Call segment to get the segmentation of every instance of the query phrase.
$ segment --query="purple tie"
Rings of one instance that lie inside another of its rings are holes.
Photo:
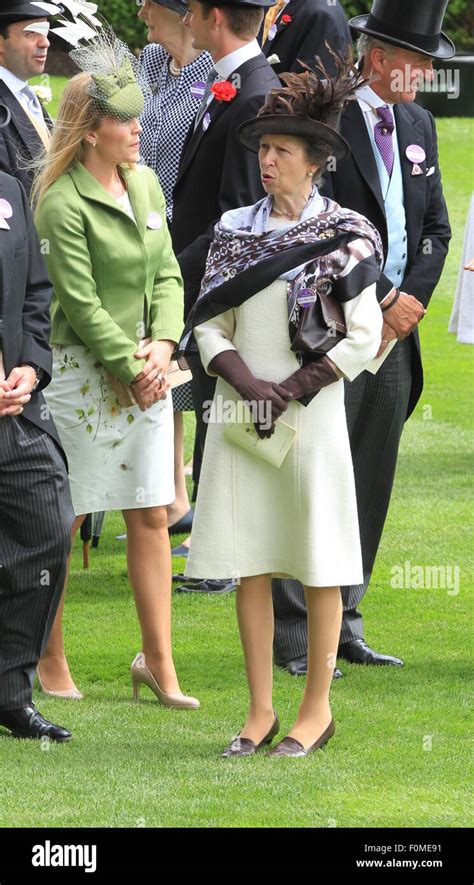
[[[393,148],[392,135],[394,128],[394,119],[390,108],[386,105],[377,108],[377,113],[380,118],[380,122],[377,122],[374,128],[375,141],[380,153],[389,176],[392,174],[394,159],[394,152]]]

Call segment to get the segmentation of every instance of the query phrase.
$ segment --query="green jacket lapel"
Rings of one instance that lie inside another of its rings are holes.
[[[81,163],[77,163],[69,172],[78,192],[85,198],[105,205],[122,216],[129,217],[117,203],[112,195],[108,193],[91,173]],[[143,238],[149,214],[149,199],[145,176],[139,176],[125,166],[122,171],[128,187],[130,199],[134,210],[138,228]],[[128,220],[133,223],[132,219]]]

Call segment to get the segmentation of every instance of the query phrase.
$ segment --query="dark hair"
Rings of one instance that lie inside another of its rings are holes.
[[[9,24],[4,24],[6,25],[0,26],[0,34],[4,39],[8,39],[9,37]]]
[[[260,7],[255,7],[251,6],[246,8],[239,6],[228,5],[220,6],[218,1],[214,3],[210,0],[199,0],[203,8],[203,16],[206,20],[209,16],[211,9],[218,8],[225,13],[230,29],[233,35],[242,39],[256,36],[258,32],[263,19],[263,9]]]

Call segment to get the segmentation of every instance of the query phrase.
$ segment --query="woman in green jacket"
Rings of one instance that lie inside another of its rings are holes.
[[[163,194],[153,171],[138,165],[140,126],[137,118],[143,107],[143,95],[135,78],[131,61],[125,58],[109,76],[80,73],[65,88],[48,157],[32,194],[37,203],[36,221],[54,290],[51,339],[54,355],[54,374],[47,400],[69,461],[71,489],[76,516],[74,534],[88,512],[122,509],[126,525],[128,569],[144,643],[131,668],[135,698],[142,682],[149,685],[163,705],[196,708],[200,702],[181,693],[173,662],[171,647],[171,557],[166,508],[174,499],[173,411],[167,375],[171,356],[182,331],[183,298],[181,277],[168,232]],[[38,671],[43,690],[64,697],[81,697],[71,678],[64,651],[59,614]]]

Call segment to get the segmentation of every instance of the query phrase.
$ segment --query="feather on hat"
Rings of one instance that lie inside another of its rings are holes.
[[[259,151],[260,139],[265,134],[293,135],[315,144],[322,142],[327,143],[336,159],[342,159],[350,154],[350,148],[347,142],[338,131],[341,113],[347,101],[355,98],[355,90],[367,82],[353,64],[341,55],[330,50],[336,66],[336,76],[330,77],[320,58],[316,57],[315,70],[303,62],[299,62],[307,69],[302,73],[284,73],[279,76],[286,86],[271,90],[257,116],[241,124],[238,128],[237,133],[243,145],[248,149],[255,152]]]

